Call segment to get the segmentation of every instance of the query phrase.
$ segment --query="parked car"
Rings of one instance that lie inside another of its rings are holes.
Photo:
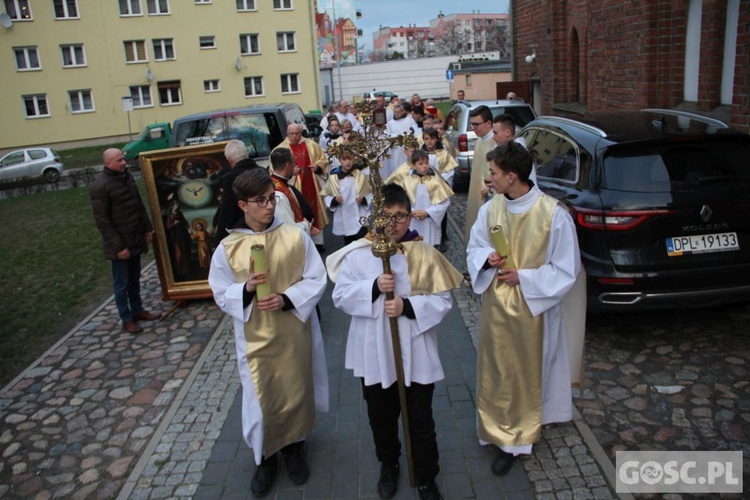
[[[579,119],[541,116],[528,124],[520,133],[534,159],[539,187],[565,204],[575,221],[583,263],[587,273],[588,305],[591,311],[617,311],[702,306],[750,300],[750,169],[747,164],[750,153],[750,137],[717,120],[674,110],[645,109],[638,111],[598,114]]]
[[[365,101],[369,101],[373,100],[377,97],[382,95],[385,99],[385,102],[388,103],[393,96],[398,97],[398,95],[390,91],[384,90],[378,90],[374,89],[370,92],[366,92],[363,94],[363,98]]]
[[[251,157],[267,159],[272,149],[284,140],[288,124],[297,123],[302,125],[304,133],[308,134],[305,115],[297,103],[279,103],[277,104],[262,104],[193,114],[176,119],[172,128],[172,147],[209,143],[233,139],[241,139],[246,145]]]
[[[457,159],[459,166],[454,173],[453,184],[454,190],[458,191],[467,190],[470,178],[474,147],[477,137],[469,122],[469,113],[478,106],[485,105],[489,107],[494,117],[500,114],[508,114],[512,116],[519,130],[525,125],[536,117],[536,113],[528,103],[518,100],[494,100],[492,101],[459,101],[453,105],[445,119],[444,128],[445,132],[452,142],[457,152]]]
[[[136,162],[140,153],[150,151],[168,148],[171,142],[172,137],[170,124],[166,122],[157,122],[146,126],[136,139],[126,144],[122,149],[125,159],[131,164]]]
[[[317,142],[320,135],[323,131],[322,126],[321,128],[320,123],[323,117],[322,113],[305,113],[305,120],[308,132],[306,136],[316,141]]]
[[[60,177],[63,171],[63,164],[59,155],[48,147],[33,147],[10,152],[0,159],[0,180],[8,180],[26,177],[37,177],[42,176],[51,182],[57,181]]]

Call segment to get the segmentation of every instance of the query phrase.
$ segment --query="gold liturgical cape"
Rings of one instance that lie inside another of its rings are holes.
[[[520,286],[508,286],[497,280],[493,282],[483,295],[478,354],[477,377],[478,436],[481,440],[504,446],[518,446],[532,444],[538,441],[541,435],[542,399],[543,315],[533,317],[522,295]],[[521,214],[513,214],[507,210],[504,196],[499,195],[492,198],[487,217],[488,229],[498,223],[506,232],[511,256],[519,269],[538,268],[544,264],[549,241],[552,218],[557,202],[551,197],[541,196],[530,210]]]
[[[353,169],[350,175],[355,179],[356,196],[365,197],[371,193],[371,188],[368,176],[364,175],[360,170]],[[326,182],[325,186],[321,189],[320,194],[322,196],[331,196],[335,197],[340,195],[339,180],[337,173],[332,173]]]
[[[469,189],[467,197],[467,206],[465,224],[465,241],[469,241],[470,232],[473,225],[477,218],[480,207],[486,202],[481,196],[481,190],[484,185],[484,180],[489,176],[489,163],[486,159],[486,155],[496,147],[496,143],[491,138],[487,140],[477,137],[475,144],[472,162]]]
[[[431,170],[432,175],[428,174],[421,176],[412,171],[410,174],[395,182],[402,186],[406,192],[413,207],[416,203],[417,187],[421,184],[425,184],[432,205],[436,205],[453,196],[453,191],[441,176],[432,169]]]
[[[271,456],[284,446],[298,441],[310,434],[316,423],[312,367],[312,344],[311,321],[302,322],[290,311],[265,312],[255,308],[243,328],[247,345],[247,361],[263,416],[264,456]],[[248,268],[251,246],[262,243],[266,249],[267,275],[272,293],[282,294],[290,285],[301,281],[305,257],[305,248],[300,231],[294,227],[283,224],[274,230],[260,234],[232,233],[222,241],[226,251],[227,258],[237,282],[248,280]]]

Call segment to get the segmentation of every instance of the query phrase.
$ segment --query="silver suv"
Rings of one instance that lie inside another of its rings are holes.
[[[469,112],[481,105],[489,107],[494,117],[501,114],[508,114],[513,117],[518,130],[536,117],[536,113],[528,103],[518,100],[492,100],[488,101],[459,101],[453,105],[445,120],[444,129],[456,149],[459,166],[454,175],[453,183],[454,189],[458,191],[465,190],[468,186],[473,158],[474,145],[477,138],[475,133],[469,124]]]

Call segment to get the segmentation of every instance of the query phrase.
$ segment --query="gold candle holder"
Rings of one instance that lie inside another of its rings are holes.
[[[494,225],[489,229],[490,236],[493,246],[498,254],[502,257],[506,259],[506,263],[504,267],[515,269],[516,267],[510,255],[509,244],[507,238],[501,225]]]
[[[271,290],[270,285],[266,260],[265,249],[264,245],[260,244],[251,245],[251,256],[253,260],[255,273],[264,273],[266,279],[265,283],[258,284],[256,287],[256,294],[259,300],[271,294]]]

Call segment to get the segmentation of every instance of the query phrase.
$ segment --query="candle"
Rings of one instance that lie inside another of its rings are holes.
[[[270,284],[268,278],[266,258],[264,245],[260,244],[251,245],[251,254],[254,264],[254,273],[264,273],[267,282],[256,285],[256,294],[259,299],[271,294]]]
[[[504,267],[515,268],[515,266],[509,254],[509,245],[502,226],[498,225],[494,225],[489,230],[492,243],[497,253],[502,257],[506,259],[506,263]]]

